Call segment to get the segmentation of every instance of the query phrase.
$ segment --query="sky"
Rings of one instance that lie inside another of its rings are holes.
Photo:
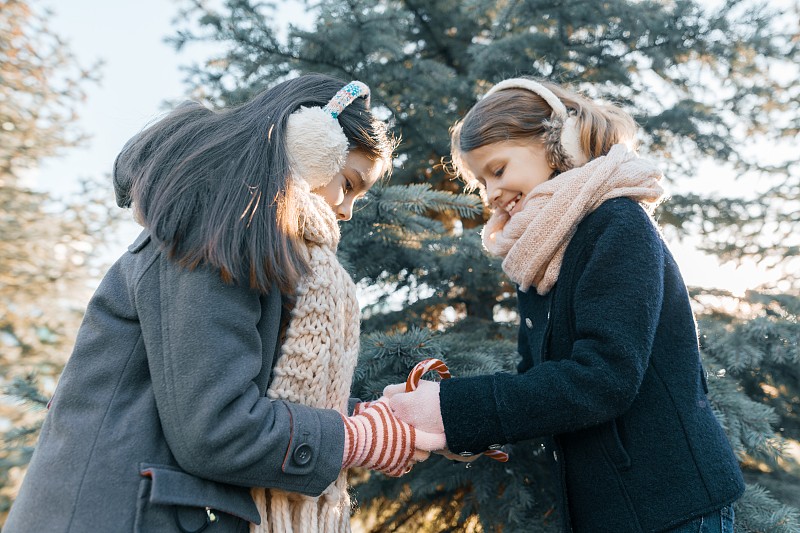
[[[77,175],[94,176],[109,172],[113,159],[126,140],[157,114],[163,101],[181,97],[185,92],[179,67],[192,59],[190,54],[180,55],[162,40],[171,33],[171,21],[178,12],[174,2],[161,0],[125,0],[112,2],[99,0],[72,0],[68,3],[56,0],[45,0],[41,3],[54,11],[49,23],[52,30],[64,39],[82,66],[86,67],[101,59],[105,63],[100,70],[101,82],[95,85],[87,84],[87,102],[79,108],[81,129],[92,136],[87,147],[70,151],[66,157],[47,160],[41,169],[40,180],[46,186],[69,187]]]
[[[80,130],[91,137],[85,146],[68,150],[60,157],[46,159],[32,177],[33,185],[62,195],[76,191],[81,177],[109,177],[113,162],[124,143],[143,127],[165,111],[165,102],[179,100],[186,96],[188,91],[181,68],[208,57],[215,51],[211,45],[189,45],[180,53],[163,40],[174,33],[173,21],[179,13],[179,3],[173,0],[38,0],[38,4],[50,10],[53,14],[48,20],[51,29],[65,41],[81,66],[86,68],[102,60],[99,84],[86,84],[87,101],[78,108]],[[113,242],[108,244],[109,262],[113,261],[138,234],[141,228],[131,221],[122,225]],[[304,14],[295,1],[286,3],[280,14],[283,23],[303,21]],[[218,4],[218,0],[210,0],[211,5]]]
[[[41,0],[41,4],[51,9],[53,14],[49,21],[51,29],[64,39],[81,65],[88,66],[99,60],[103,61],[100,84],[87,86],[87,100],[79,109],[79,127],[91,137],[84,147],[69,150],[62,157],[46,159],[33,179],[35,186],[61,193],[75,190],[79,177],[100,177],[109,175],[114,158],[125,141],[164,110],[163,102],[183,98],[187,92],[181,67],[208,57],[213,51],[211,47],[191,46],[179,53],[163,40],[174,33],[172,21],[179,10],[174,0],[71,0],[67,2],[55,0]],[[772,277],[753,263],[719,265],[715,258],[698,253],[692,238],[681,242],[670,242],[670,246],[682,270],[688,285],[723,288],[739,294],[760,283],[769,281]],[[125,224],[108,248],[116,258],[135,237],[140,229],[133,223]],[[290,4],[280,12],[285,22],[302,22],[304,15],[297,4]]]

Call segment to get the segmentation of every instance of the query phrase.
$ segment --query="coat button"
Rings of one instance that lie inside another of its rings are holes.
[[[528,329],[532,329],[533,325],[533,323],[531,319],[529,318],[525,318],[525,323]]]
[[[304,443],[295,448],[293,454],[293,458],[296,463],[301,466],[308,464],[311,460],[312,456],[312,450],[309,444]]]

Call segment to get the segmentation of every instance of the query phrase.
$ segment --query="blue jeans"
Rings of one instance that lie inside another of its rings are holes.
[[[734,514],[733,505],[728,505],[718,510],[677,527],[664,533],[734,533]]]

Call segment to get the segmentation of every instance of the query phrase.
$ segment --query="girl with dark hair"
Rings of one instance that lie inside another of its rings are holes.
[[[660,170],[634,153],[635,121],[618,107],[594,102],[553,84],[518,78],[500,82],[451,130],[453,159],[457,172],[476,188],[493,211],[483,231],[483,243],[489,252],[503,258],[502,269],[517,284],[520,320],[518,372],[421,383],[415,391],[406,394],[404,385],[391,385],[384,392],[397,417],[426,431],[444,431],[449,451],[468,457],[504,444],[542,437],[556,478],[564,532],[733,532],[733,503],[745,490],[737,460],[709,402],[689,296],[677,266],[648,212],[661,198]]]
[[[369,107],[369,89],[361,82],[344,83],[323,75],[308,75],[281,83],[240,106],[215,112],[195,103],[184,104],[130,140],[115,162],[114,183],[118,205],[131,207],[145,230],[108,272],[88,306],[73,353],[62,374],[25,479],[3,532],[172,531],[247,531],[270,532],[347,532],[350,524],[345,469],[355,465],[399,476],[432,450],[444,447],[444,435],[423,433],[396,419],[383,401],[357,405],[348,417],[349,389],[358,353],[359,315],[354,283],[335,258],[340,221],[349,220],[354,203],[390,168],[393,144],[384,124],[374,118]]]

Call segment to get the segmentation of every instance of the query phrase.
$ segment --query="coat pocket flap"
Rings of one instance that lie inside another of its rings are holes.
[[[260,515],[248,488],[220,483],[195,477],[172,467],[163,465],[141,464],[140,469],[141,475],[151,479],[150,501],[157,504],[186,506],[193,507],[206,507],[235,516],[256,524],[260,524]]]

